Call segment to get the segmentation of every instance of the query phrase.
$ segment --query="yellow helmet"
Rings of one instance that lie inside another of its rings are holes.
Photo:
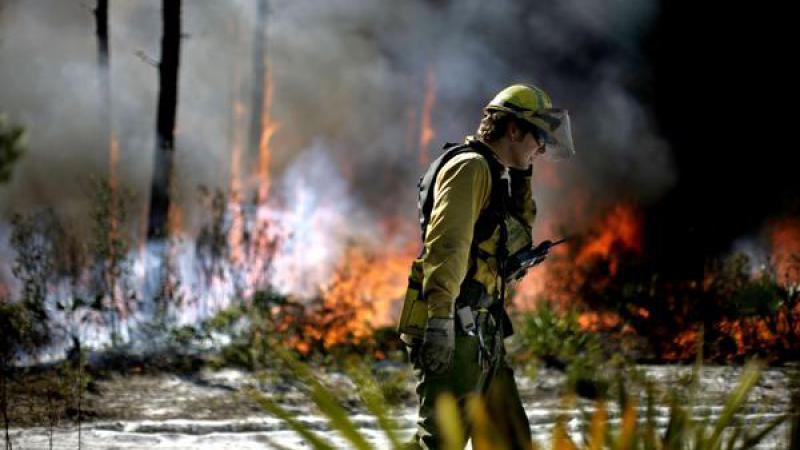
[[[568,111],[552,107],[552,102],[548,94],[536,86],[524,84],[514,84],[500,91],[485,107],[485,111],[505,111],[530,124],[540,131],[539,136],[545,140],[545,155],[553,159],[567,159],[575,153],[571,130],[571,126]]]

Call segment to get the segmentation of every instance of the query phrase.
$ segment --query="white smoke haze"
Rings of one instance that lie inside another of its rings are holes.
[[[273,262],[272,280],[283,292],[309,296],[330,273],[350,241],[377,246],[387,238],[379,235],[377,220],[393,215],[416,222],[416,182],[421,172],[418,143],[426,80],[430,72],[436,81],[432,125],[435,135],[427,151],[433,156],[445,141],[459,141],[476,129],[483,105],[501,88],[513,82],[534,82],[550,92],[555,104],[571,111],[578,154],[572,161],[555,166],[562,188],[535,183],[540,215],[567,219],[567,205],[575,192],[592,193],[584,218],[621,199],[653,201],[676,181],[670,150],[654,128],[650,110],[631,92],[631,81],[648,77],[641,65],[640,40],[657,12],[656,1],[581,0],[535,3],[514,0],[412,1],[333,0],[324,2],[272,0],[266,26],[266,54],[274,86],[273,120],[281,124],[270,145],[272,153],[270,209],[290,231]],[[0,229],[11,212],[31,212],[50,206],[67,222],[85,223],[88,205],[84,182],[91,175],[107,174],[108,146],[102,126],[94,16],[79,1],[5,0],[0,8],[0,111],[28,128],[30,147],[8,184],[0,187]],[[242,182],[254,188],[257,148],[247,148],[252,86],[256,0],[184,0],[176,143],[177,202],[183,211],[185,234],[190,237],[209,217],[197,199],[197,185],[229,189],[231,151],[237,138],[243,144]],[[160,57],[161,1],[110,1],[112,123],[120,145],[120,184],[137,195],[129,229],[140,230],[149,193],[159,72],[152,62]],[[0,245],[3,280],[7,285],[10,254],[6,239]],[[241,101],[241,121],[236,123],[232,107]]]
[[[353,242],[374,242],[376,227],[368,214],[352,201],[348,185],[330,158],[330,150],[320,141],[316,141],[310,148],[302,152],[286,170],[277,190],[285,209],[274,219],[284,237],[279,242],[278,250],[272,264],[271,284],[282,292],[308,298],[319,294],[319,290],[330,278],[332,271],[341,260],[347,246]],[[274,207],[273,211],[281,211],[281,207]]]

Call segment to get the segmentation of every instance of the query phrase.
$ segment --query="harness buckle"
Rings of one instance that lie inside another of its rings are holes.
[[[474,315],[471,307],[467,306],[463,306],[456,311],[459,320],[461,325],[462,329],[466,335],[475,337],[476,333],[476,324]]]

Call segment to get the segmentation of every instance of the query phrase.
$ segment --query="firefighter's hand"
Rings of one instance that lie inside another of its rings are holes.
[[[543,254],[544,255],[539,256],[533,260],[530,267],[536,266],[544,261],[548,255],[547,253]]]
[[[455,343],[454,320],[452,317],[432,317],[428,319],[420,355],[423,368],[432,373],[439,374],[446,372],[452,366]]]

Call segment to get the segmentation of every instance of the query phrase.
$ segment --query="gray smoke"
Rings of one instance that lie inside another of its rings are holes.
[[[644,202],[654,199],[675,181],[670,150],[658,135],[648,108],[634,95],[634,86],[647,80],[639,43],[657,12],[655,1],[567,0],[534,3],[516,0],[412,1],[335,0],[321,1],[271,0],[267,29],[267,52],[274,83],[273,118],[282,125],[272,141],[274,190],[284,189],[306,170],[316,178],[309,186],[342,196],[341,205],[358,205],[351,227],[370,231],[369,221],[389,214],[415,221],[415,181],[421,172],[416,145],[427,74],[434,73],[436,85],[431,156],[445,141],[459,141],[476,129],[482,106],[501,88],[513,82],[533,82],[548,91],[556,104],[571,110],[578,154],[573,161],[556,166],[561,188],[536,184],[541,215],[569,220],[576,213],[566,204],[576,191],[591,194],[582,218],[621,198]],[[5,0],[0,8],[0,110],[29,128],[30,151],[16,169],[12,182],[0,188],[0,214],[5,218],[10,212],[52,207],[64,218],[80,222],[87,212],[86,178],[107,172],[107,146],[102,125],[93,15],[80,1]],[[180,66],[177,147],[178,197],[189,229],[194,229],[208,217],[197,204],[197,185],[228,188],[232,144],[237,138],[232,103],[239,98],[245,108],[238,139],[247,142],[256,0],[184,0],[184,38]],[[139,198],[133,218],[140,221],[149,189],[153,150],[158,73],[151,60],[159,58],[160,0],[111,1],[110,11],[113,123],[121,148],[121,182]],[[254,186],[252,166],[257,149],[249,148],[242,169],[248,186]],[[276,193],[281,202],[293,202],[283,193]]]

